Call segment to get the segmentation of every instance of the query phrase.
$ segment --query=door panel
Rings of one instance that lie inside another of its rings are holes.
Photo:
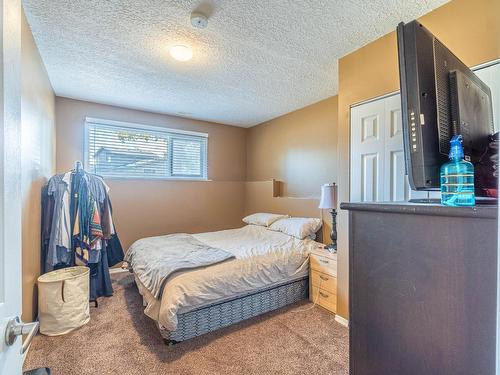
[[[404,201],[408,199],[409,188],[408,185],[408,181],[405,177],[405,167],[404,150],[398,150],[396,151],[391,151],[390,154],[391,163],[390,164],[390,182],[389,201]]]
[[[380,119],[378,115],[371,115],[373,116],[362,117],[361,120],[362,133],[361,140],[361,144],[365,144],[372,141],[376,141],[380,139],[379,129],[380,127]]]
[[[403,144],[402,119],[400,96],[399,94],[382,99],[384,103],[385,118],[387,119],[385,126],[385,141],[384,160],[386,173],[383,180],[387,182],[384,191],[384,201],[404,201],[409,199],[409,186],[405,177],[406,172],[405,167]]]
[[[390,138],[398,137],[402,137],[402,118],[401,109],[399,108],[390,108],[389,106],[390,129]]]
[[[372,154],[366,154],[362,155],[362,166],[361,181],[361,185],[362,193],[361,191],[362,200],[367,202],[370,201],[377,201],[380,193],[378,184],[379,176],[378,170],[379,162],[379,156],[376,152]]]

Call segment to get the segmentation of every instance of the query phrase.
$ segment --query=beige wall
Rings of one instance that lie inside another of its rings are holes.
[[[55,100],[52,88],[29,27],[23,14],[22,21],[22,62],[21,72],[22,84],[21,117],[22,124],[21,133],[22,138],[21,149],[22,164],[21,171],[22,182],[21,183],[23,208],[22,213],[22,241],[23,257],[22,261],[23,273],[22,281],[23,287],[23,320],[28,321],[33,320],[37,304],[35,286],[36,280],[40,272],[40,199],[42,186],[55,171],[55,110],[54,106]]]
[[[398,90],[399,86],[396,37],[393,32],[340,59],[339,63],[338,126],[338,174],[341,201],[349,201],[349,111],[352,104]],[[420,21],[459,57],[467,64],[471,66],[495,59],[500,57],[500,0],[454,0],[447,4],[422,17]],[[342,317],[348,318],[348,220],[346,211],[339,216],[338,292],[337,311]]]
[[[280,213],[298,217],[321,217],[321,211],[318,207],[319,203],[319,197],[286,197],[288,196],[273,197],[273,181],[248,181],[245,183],[244,208],[244,214],[247,215],[259,212],[263,212]]]
[[[76,160],[83,160],[84,120],[86,116],[113,120],[133,122],[150,125],[204,132],[209,134],[208,159],[208,170],[210,182],[125,179],[105,179],[111,190],[111,194],[117,231],[126,250],[133,241],[142,237],[175,232],[192,232],[209,231],[240,226],[243,212],[243,203],[246,156],[246,129],[224,125],[98,104],[58,97],[56,103],[57,149],[57,171],[62,172],[72,169]]]
[[[245,197],[245,213],[264,211],[284,213],[296,216],[324,217],[323,238],[326,243],[331,242],[329,235],[331,228],[331,218],[329,214],[318,209],[321,185],[337,180],[337,124],[338,112],[337,97],[335,96],[248,129],[247,140],[247,185]],[[252,184],[252,181],[264,181],[274,179],[282,181],[282,196],[287,198],[275,198],[261,185]]]
[[[321,184],[336,181],[337,155],[336,145],[337,133],[337,98],[336,96],[317,103],[248,129],[247,142],[247,181],[258,181],[269,180],[273,178],[283,181],[283,195],[297,197],[319,197]]]

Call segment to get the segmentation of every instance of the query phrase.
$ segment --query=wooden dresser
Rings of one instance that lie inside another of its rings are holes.
[[[429,204],[391,203],[348,203],[340,207],[349,210],[349,268],[350,375],[384,375],[393,374],[416,375],[495,375],[495,355],[497,299],[497,257],[498,209],[494,207],[447,207]]]
[[[310,300],[313,302],[333,313],[336,313],[337,289],[337,254],[333,254],[323,249],[319,248],[312,251],[310,255],[310,275],[309,290]]]

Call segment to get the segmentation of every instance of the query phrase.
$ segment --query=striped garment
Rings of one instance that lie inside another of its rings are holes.
[[[78,205],[75,223],[73,230],[73,234],[77,264],[84,265],[91,263],[98,263],[100,256],[100,251],[102,247],[103,232],[99,213],[97,203],[90,193],[80,195],[80,204]]]

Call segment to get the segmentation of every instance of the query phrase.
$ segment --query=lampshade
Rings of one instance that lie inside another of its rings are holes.
[[[319,208],[326,209],[336,209],[337,205],[337,185],[334,183],[330,184],[326,184],[322,186],[321,193],[321,198],[319,206]]]

